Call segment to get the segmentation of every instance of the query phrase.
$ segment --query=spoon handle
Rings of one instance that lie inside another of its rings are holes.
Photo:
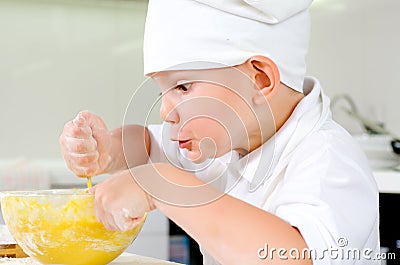
[[[87,176],[87,188],[90,188],[88,189],[92,188],[93,184],[92,186],[92,177],[91,176]]]

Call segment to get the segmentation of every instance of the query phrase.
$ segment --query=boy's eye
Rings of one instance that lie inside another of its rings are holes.
[[[174,87],[173,89],[177,91],[186,92],[188,91],[192,84],[190,83],[182,83],[184,84],[179,84]],[[161,92],[157,95],[162,96],[167,92]]]
[[[185,92],[187,92],[189,89],[191,85],[190,83],[185,83],[187,84],[180,84],[176,86],[175,85],[175,90],[179,90]]]

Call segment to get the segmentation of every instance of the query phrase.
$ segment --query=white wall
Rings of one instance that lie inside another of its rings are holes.
[[[121,124],[126,107],[133,92],[143,80],[142,71],[142,37],[146,6],[146,1],[91,0],[1,0],[0,6],[0,158],[23,156],[27,158],[59,158],[58,137],[65,122],[73,117],[80,109],[88,109],[102,116],[111,129]],[[327,94],[333,96],[338,93],[349,93],[366,116],[383,121],[389,129],[400,135],[400,123],[398,119],[397,99],[400,95],[396,80],[400,63],[400,37],[398,32],[400,18],[397,14],[400,9],[400,0],[315,0],[311,8],[312,22],[312,35],[308,60],[308,73],[320,79]],[[359,130],[359,126],[342,115],[337,118],[353,131]]]
[[[122,123],[125,109],[133,93],[143,80],[142,67],[142,39],[146,5],[146,1],[78,0],[61,1],[53,0],[44,1],[34,0],[11,0],[0,2],[0,158],[20,156],[27,158],[35,158],[60,157],[58,138],[65,122],[73,118],[79,110],[88,109],[102,116],[111,129]]]
[[[400,127],[398,101],[400,94],[398,80],[400,65],[400,35],[399,31],[400,21],[398,14],[400,10],[400,0],[314,0],[311,8],[312,26],[310,49],[308,60],[308,72],[319,78],[327,94],[332,97],[337,94],[344,93],[351,95],[363,115],[373,120],[383,122],[388,129],[400,136]],[[354,120],[344,117],[338,108],[333,108],[334,116],[352,132],[359,132],[360,127],[354,124]]]

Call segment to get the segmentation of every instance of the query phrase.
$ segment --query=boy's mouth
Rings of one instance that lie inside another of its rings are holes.
[[[178,141],[179,143],[179,148],[189,148],[191,144],[191,141],[189,140],[180,140]]]

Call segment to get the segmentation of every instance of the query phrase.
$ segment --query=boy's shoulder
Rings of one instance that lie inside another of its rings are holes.
[[[322,124],[320,128],[307,135],[294,151],[290,164],[297,164],[303,167],[311,167],[317,165],[327,171],[327,173],[336,171],[340,167],[344,172],[346,169],[352,172],[354,171],[350,169],[357,169],[367,175],[371,175],[371,170],[366,156],[361,147],[352,135],[340,125],[330,118]]]

